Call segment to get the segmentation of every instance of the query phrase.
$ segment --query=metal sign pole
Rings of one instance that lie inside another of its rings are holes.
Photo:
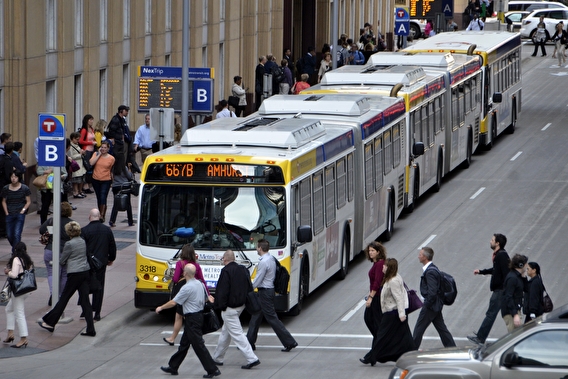
[[[61,217],[61,167],[53,167],[53,185],[52,189],[53,195],[53,217],[52,250],[53,255],[52,258],[52,303],[53,307],[56,305],[59,299],[60,285],[60,249]]]

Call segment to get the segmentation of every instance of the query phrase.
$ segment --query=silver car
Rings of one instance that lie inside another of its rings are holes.
[[[408,352],[399,359],[391,373],[388,379],[437,379],[441,378],[514,379],[568,379],[568,304],[567,304],[526,324],[492,343],[473,347],[439,349]]]

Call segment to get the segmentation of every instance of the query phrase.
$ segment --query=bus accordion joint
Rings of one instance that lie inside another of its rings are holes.
[[[398,83],[392,87],[390,94],[390,97],[397,97],[398,92],[403,88],[403,84],[402,83]]]

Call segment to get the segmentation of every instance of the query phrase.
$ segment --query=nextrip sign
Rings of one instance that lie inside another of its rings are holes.
[[[38,134],[39,139],[38,144],[38,165],[43,166],[47,166],[64,167],[66,157],[65,122],[66,114],[45,114],[39,113]]]

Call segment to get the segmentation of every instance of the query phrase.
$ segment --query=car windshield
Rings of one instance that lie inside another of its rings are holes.
[[[285,191],[283,187],[222,187],[155,185],[147,185],[143,187],[140,217],[140,231],[139,236],[141,245],[172,247],[178,247],[191,242],[195,248],[216,250],[237,249],[254,249],[257,240],[263,238],[268,240],[271,246],[284,248],[286,241],[286,232]]]
[[[493,343],[483,345],[478,348],[476,352],[477,354],[477,358],[481,360],[497,351],[504,345],[508,344],[510,340],[514,339],[520,334],[524,333],[529,330],[537,326],[541,319],[537,318],[534,322],[527,323],[518,328],[516,328],[511,332],[499,339]]]

